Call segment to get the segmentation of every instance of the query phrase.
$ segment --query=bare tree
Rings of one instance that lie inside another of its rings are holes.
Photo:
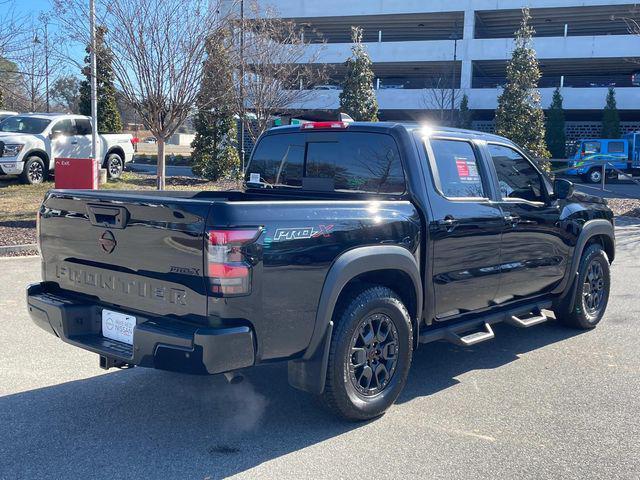
[[[461,91],[458,89],[452,90],[450,84],[450,79],[441,75],[432,78],[428,80],[428,86],[423,93],[422,97],[422,101],[424,108],[434,111],[439,118],[439,122],[444,123],[448,119],[453,126],[454,120],[451,116],[452,95],[454,105],[459,105],[459,101],[461,96]]]
[[[222,0],[96,0],[97,24],[105,27],[108,32],[105,38],[105,45],[113,53],[113,67],[116,86],[124,98],[136,111],[158,141],[158,189],[165,189],[165,143],[193,111],[199,90],[206,50],[206,40],[225,23],[228,10],[221,10]],[[85,0],[55,0],[55,6],[62,23],[73,37],[84,45],[88,44],[87,11]]]
[[[17,87],[14,83],[19,80],[19,76],[16,72],[17,68],[14,62],[16,56],[21,53],[24,47],[25,29],[26,16],[16,13],[15,4],[14,0],[0,0],[0,107],[4,102],[5,95],[11,104],[15,104],[16,101]]]
[[[24,39],[24,45],[15,56],[15,60],[17,75],[17,81],[14,85],[22,94],[25,111],[44,111],[47,105],[49,80],[59,75],[62,64],[59,57],[51,55],[51,40],[47,32],[47,26],[50,18],[44,13],[26,24],[25,30],[29,32],[30,36]]]
[[[258,6],[258,2],[254,1],[250,6],[250,17],[245,23],[244,50],[240,48],[240,28],[236,29],[234,40],[234,54],[239,70],[246,72],[242,89],[240,83],[240,76],[237,76],[237,93],[238,111],[241,116],[244,111],[250,111],[255,117],[252,122],[245,121],[249,136],[255,141],[269,126],[274,115],[285,112],[295,113],[309,96],[311,88],[316,84],[323,83],[327,75],[327,70],[318,61],[324,45],[309,46],[316,32],[309,29],[305,31],[292,21],[280,18],[274,10],[261,10]]]
[[[12,0],[0,0],[0,58],[12,60],[15,55],[23,49],[24,44],[26,16],[16,12],[16,2]]]

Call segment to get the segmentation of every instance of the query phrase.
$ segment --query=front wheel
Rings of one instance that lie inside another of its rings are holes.
[[[575,298],[572,305],[565,305],[559,309],[556,316],[561,323],[574,328],[585,329],[592,329],[600,322],[605,312],[608,301],[610,289],[610,271],[608,258],[600,245],[590,245],[585,250],[580,261]]]
[[[391,290],[385,287],[375,286],[362,291],[353,297],[346,307],[335,315],[334,321],[336,325],[331,341],[325,389],[322,399],[329,408],[343,418],[350,420],[366,420],[382,415],[395,401],[405,385],[413,353],[413,335],[410,317],[400,298]]]
[[[124,162],[122,158],[118,154],[112,153],[107,158],[105,164],[107,171],[108,177],[112,179],[116,179],[120,178],[123,172],[124,168]]]
[[[30,156],[25,162],[22,173],[20,176],[22,183],[29,184],[39,184],[45,181],[48,176],[47,168],[43,160],[39,157],[35,156]]]
[[[600,168],[593,168],[587,173],[586,178],[586,180],[590,183],[595,184],[600,183],[602,180],[602,169]]]

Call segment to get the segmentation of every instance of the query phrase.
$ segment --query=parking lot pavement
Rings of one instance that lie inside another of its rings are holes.
[[[578,190],[588,194],[606,198],[629,198],[640,199],[640,185],[630,181],[620,180],[605,183],[605,188],[603,191],[600,184],[593,184],[583,183],[571,176],[570,180],[575,183]]]
[[[486,479],[505,478],[592,478],[625,479],[640,478],[640,351],[639,347],[640,222],[624,218],[617,230],[619,254],[613,267],[613,289],[607,314],[598,329],[588,332],[571,331],[551,322],[526,330],[497,325],[495,340],[466,349],[443,343],[427,345],[417,350],[407,387],[395,406],[383,418],[367,423],[344,423],[323,412],[310,396],[287,387],[285,365],[271,365],[250,370],[244,383],[229,386],[220,377],[192,377],[138,368],[120,371],[100,371],[97,356],[66,345],[32,325],[25,310],[24,285],[39,278],[39,262],[36,258],[0,260],[0,307],[4,315],[0,325],[0,478],[130,479],[203,478],[372,478]]]

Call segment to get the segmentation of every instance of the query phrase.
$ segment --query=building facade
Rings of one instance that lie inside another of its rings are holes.
[[[295,20],[306,40],[311,41],[310,56],[318,49],[317,59],[330,67],[331,76],[325,89],[313,91],[298,107],[310,110],[336,109],[338,105],[339,86],[344,74],[343,63],[350,54],[350,27],[356,25],[364,28],[364,41],[373,62],[381,119],[399,119],[446,118],[453,94],[456,105],[464,92],[468,96],[470,109],[474,110],[477,128],[490,130],[498,96],[504,83],[507,62],[513,49],[513,35],[521,20],[523,7],[529,6],[536,35],[534,42],[542,73],[540,87],[543,109],[549,106],[554,88],[561,86],[570,136],[597,134],[608,88],[614,86],[624,129],[640,130],[640,75],[634,76],[640,69],[640,37],[630,34],[622,17],[638,16],[640,6],[626,0],[352,0],[279,0],[275,5],[280,16]]]

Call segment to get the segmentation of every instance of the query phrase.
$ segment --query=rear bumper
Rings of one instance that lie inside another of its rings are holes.
[[[102,305],[70,298],[56,292],[45,283],[31,284],[27,290],[27,302],[30,315],[35,324],[46,331],[57,336],[65,342],[114,360],[133,365],[194,374],[213,374],[226,372],[253,365],[255,360],[253,333],[249,327],[217,328],[200,327],[164,318],[143,318],[138,315],[132,345],[102,337]]]

